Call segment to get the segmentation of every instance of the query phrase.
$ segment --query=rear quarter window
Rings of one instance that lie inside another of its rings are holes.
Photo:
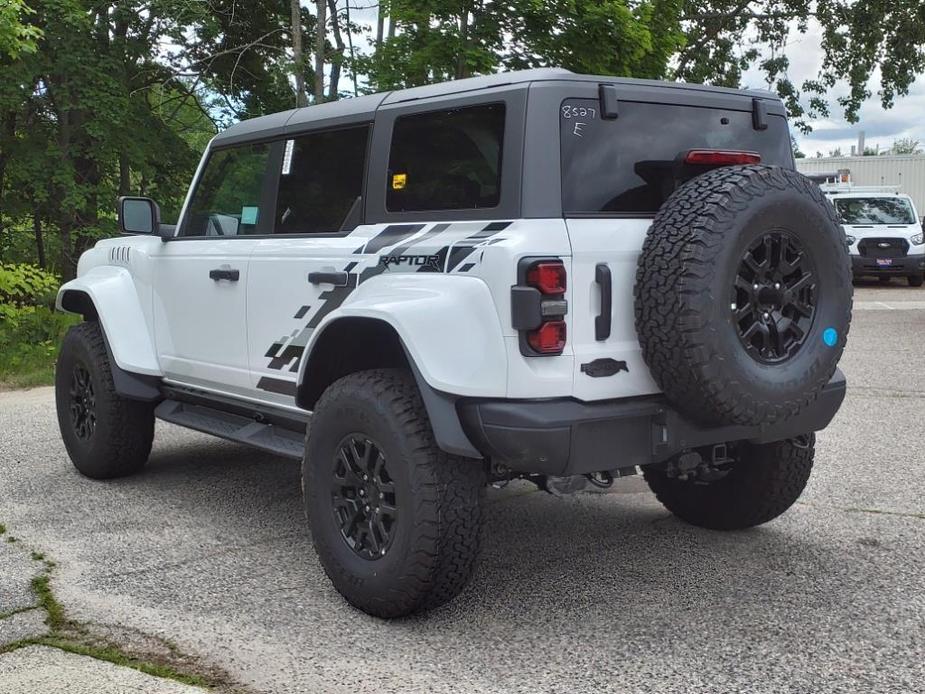
[[[560,111],[560,133],[563,209],[566,214],[654,214],[674,189],[674,181],[665,179],[665,163],[675,160],[681,153],[691,149],[730,149],[755,151],[762,155],[762,163],[793,167],[791,145],[786,120],[781,116],[768,116],[766,130],[754,130],[751,112],[676,105],[620,101],[619,118],[604,121],[600,116],[599,102],[594,99],[570,99],[563,102]]]
[[[395,122],[390,152],[386,199],[387,211],[394,212],[491,208],[497,206],[500,199],[501,174],[505,112],[505,104],[495,103],[399,117]]]

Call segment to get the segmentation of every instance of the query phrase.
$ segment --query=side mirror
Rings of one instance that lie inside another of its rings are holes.
[[[160,222],[160,213],[158,205],[150,198],[123,196],[118,199],[117,207],[120,232],[124,234],[151,234],[159,232]]]

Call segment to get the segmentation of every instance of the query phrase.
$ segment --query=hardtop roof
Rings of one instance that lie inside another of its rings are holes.
[[[212,142],[216,145],[230,144],[263,139],[325,126],[346,125],[371,121],[380,106],[500,87],[525,88],[531,83],[545,81],[574,81],[632,85],[696,92],[707,92],[737,95],[776,101],[780,101],[778,96],[770,91],[739,89],[654,80],[577,74],[561,68],[537,68],[474,77],[338,100],[254,118],[239,122],[216,135]]]

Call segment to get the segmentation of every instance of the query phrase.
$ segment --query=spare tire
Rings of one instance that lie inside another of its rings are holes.
[[[642,352],[651,374],[672,405],[691,420],[707,425],[737,424],[752,425],[794,417],[815,400],[833,374],[845,345],[851,315],[852,295],[851,268],[844,234],[833,208],[816,185],[796,171],[768,166],[738,166],[715,169],[684,183],[664,202],[649,230],[638,263],[635,288],[635,321]]]

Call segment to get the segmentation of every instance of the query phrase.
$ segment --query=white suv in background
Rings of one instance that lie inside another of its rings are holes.
[[[846,234],[855,278],[863,276],[876,276],[886,284],[892,276],[906,277],[911,287],[922,287],[925,271],[925,240],[919,216],[910,197],[901,193],[894,187],[855,186],[850,184],[824,184],[822,188],[836,208]]]

